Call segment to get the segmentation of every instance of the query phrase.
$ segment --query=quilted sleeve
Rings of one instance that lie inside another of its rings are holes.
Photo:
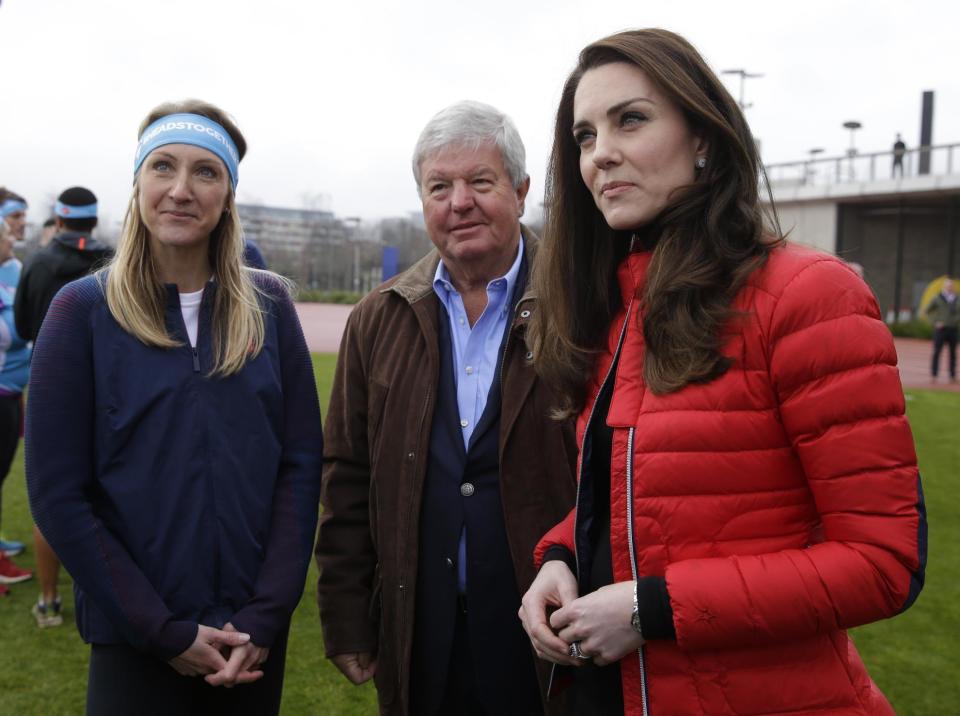
[[[548,531],[535,547],[534,554],[534,562],[537,569],[541,567],[547,550],[553,546],[561,546],[566,548],[571,554],[575,553],[574,534],[576,512],[575,509],[570,511],[566,518]]]
[[[860,625],[895,615],[913,603],[923,585],[926,550],[925,512],[912,435],[904,413],[904,403],[892,337],[880,318],[875,299],[864,284],[842,263],[826,257],[805,265],[784,288],[765,328],[768,338],[768,364],[784,429],[805,473],[821,521],[822,537],[805,549],[747,556],[686,560],[669,565],[666,575],[679,646],[685,649],[721,648],[728,645],[767,644]]]

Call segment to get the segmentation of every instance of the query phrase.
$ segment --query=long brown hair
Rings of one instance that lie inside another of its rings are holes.
[[[581,410],[586,401],[586,389],[596,352],[604,345],[611,320],[622,304],[615,269],[628,252],[632,233],[610,229],[579,174],[579,149],[572,135],[574,95],[580,80],[589,69],[622,61],[639,67],[680,109],[689,125],[709,146],[707,163],[692,184],[675,193],[670,203],[638,237],[653,248],[642,304],[645,353],[643,370],[646,383],[657,395],[675,391],[692,382],[708,381],[726,372],[731,360],[720,354],[723,328],[731,316],[730,302],[749,274],[764,262],[770,250],[781,241],[766,234],[758,192],[758,177],[761,167],[755,143],[740,108],[689,41],[664,29],[646,29],[618,33],[589,45],[581,52],[578,64],[565,83],[556,118],[554,142],[547,175],[547,221],[534,278],[539,304],[531,330],[537,369],[563,398],[562,412]]]
[[[244,238],[233,192],[228,195],[226,211],[210,236],[209,261],[218,285],[213,308],[213,344],[215,363],[212,374],[225,376],[238,372],[248,360],[260,352],[264,339],[264,322],[257,289],[252,280],[253,270],[243,264]],[[107,304],[115,320],[127,331],[147,345],[171,349],[181,344],[167,333],[164,317],[166,295],[150,246],[147,228],[139,211],[139,175],[135,180],[116,255],[111,263],[99,275],[106,283]],[[212,104],[197,100],[161,104],[148,114],[139,126],[138,137],[156,120],[171,114],[186,113],[201,115],[218,123],[230,134],[242,159],[246,151],[246,141],[227,113]]]

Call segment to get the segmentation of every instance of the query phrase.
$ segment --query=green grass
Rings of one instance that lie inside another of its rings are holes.
[[[960,712],[960,684],[956,672],[960,648],[957,641],[960,636],[960,517],[960,492],[957,488],[957,471],[960,466],[960,394],[918,390],[907,392],[907,408],[914,434],[928,515],[929,541],[925,586],[916,603],[906,612],[894,618],[856,629],[852,634],[871,675],[890,700],[898,713],[911,716],[948,714]]]
[[[960,494],[954,478],[960,462],[960,394],[909,390],[908,410],[917,446],[927,502],[930,531],[930,550],[926,587],[915,605],[902,616],[855,630],[854,638],[871,674],[899,714],[922,716],[955,713],[960,699],[960,685],[954,674],[960,651],[956,645],[960,630],[960,584],[957,579],[960,562]],[[66,600],[67,620],[62,628],[39,631],[28,610],[36,597],[35,581],[13,586],[10,596],[0,600],[0,711],[5,714],[54,716],[83,713],[88,652],[73,626],[72,596],[69,577],[61,573],[61,593]],[[324,658],[315,598],[316,568],[311,566],[303,599],[294,615],[289,647],[282,713],[291,715],[312,714],[348,715],[377,713],[373,686],[352,687]],[[24,485],[22,455],[18,457],[4,485],[4,532],[11,537],[25,539],[31,532]],[[314,355],[314,365],[324,413],[330,390],[335,356]],[[17,559],[19,565],[33,568],[32,549]]]

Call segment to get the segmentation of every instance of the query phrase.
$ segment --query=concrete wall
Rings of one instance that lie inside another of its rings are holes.
[[[959,267],[957,217],[957,199],[939,198],[920,201],[855,203],[840,205],[839,233],[837,251],[846,260],[859,262],[864,268],[866,280],[873,288],[885,316],[898,305],[901,311],[916,309],[923,288],[933,279],[944,274],[954,274]],[[902,260],[900,266],[899,296],[897,294],[897,271],[898,243],[902,236]]]
[[[781,228],[790,241],[819,249],[831,253],[836,253],[837,205],[834,201],[826,200],[825,201],[800,203],[786,202],[776,205]]]
[[[876,295],[883,314],[892,316],[894,307],[907,314],[916,309],[920,293],[930,280],[945,273],[956,274],[960,269],[960,174],[946,174],[842,183],[812,183],[805,181],[777,181],[772,186],[782,229],[791,241],[817,248],[863,266],[866,280]]]

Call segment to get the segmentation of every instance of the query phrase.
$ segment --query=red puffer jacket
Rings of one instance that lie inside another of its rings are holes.
[[[776,250],[738,294],[733,307],[742,313],[722,351],[735,362],[723,377],[660,397],[645,388],[642,373],[644,343],[636,297],[643,286],[649,254],[630,254],[618,271],[625,306],[611,327],[608,351],[599,359],[591,395],[597,394],[619,348],[620,356],[607,423],[614,429],[611,468],[611,545],[615,582],[665,574],[677,640],[654,640],[620,662],[626,714],[791,714],[893,714],[891,707],[870,679],[845,629],[894,615],[910,605],[922,587],[926,547],[924,507],[910,428],[907,424],[892,339],[866,286],[840,260],[791,245]],[[562,544],[575,553],[582,530],[575,510],[540,541],[535,554],[538,564],[549,545]],[[593,402],[580,415],[577,432],[581,447]]]

